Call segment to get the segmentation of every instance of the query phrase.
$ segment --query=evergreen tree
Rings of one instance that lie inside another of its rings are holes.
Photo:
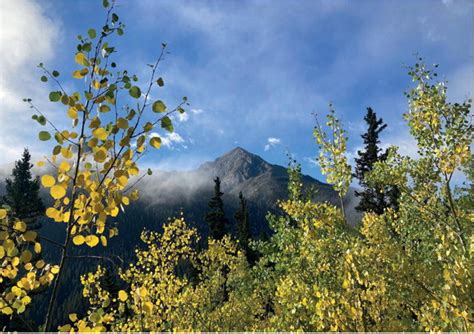
[[[21,159],[15,162],[15,166],[12,171],[12,179],[8,178],[5,180],[6,184],[6,194],[3,198],[3,203],[8,205],[11,207],[13,215],[28,224],[30,229],[38,228],[40,225],[35,224],[38,217],[42,215],[45,209],[42,201],[39,196],[40,182],[38,177],[32,178],[31,169],[33,166],[30,162],[31,157],[29,151],[25,148]]]
[[[386,160],[387,152],[381,153],[382,149],[378,146],[380,145],[379,135],[387,126],[380,117],[378,119],[376,113],[369,107],[364,119],[368,125],[367,132],[361,136],[364,141],[365,147],[365,151],[358,151],[359,158],[355,158],[356,164],[354,177],[359,180],[359,183],[364,190],[355,192],[356,196],[361,198],[356,210],[366,212],[370,211],[378,214],[382,214],[385,208],[391,207],[396,208],[399,195],[398,189],[394,187],[384,187],[380,186],[370,187],[365,180],[365,175],[373,169],[374,164],[378,161]]]
[[[246,200],[243,195],[241,191],[239,194],[239,200],[240,206],[238,210],[234,216],[237,222],[237,238],[243,250],[247,253],[249,253],[249,239],[251,238],[249,224],[249,216],[247,204],[247,200]]]
[[[215,181],[214,191],[214,195],[211,199],[208,204],[210,210],[206,215],[206,222],[208,223],[210,231],[210,236],[217,240],[221,240],[226,233],[226,229],[228,222],[225,216],[224,207],[222,197],[223,193],[221,192],[220,187],[221,182],[219,177],[216,177]]]

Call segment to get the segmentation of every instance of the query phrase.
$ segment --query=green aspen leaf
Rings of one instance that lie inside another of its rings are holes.
[[[141,95],[141,91],[139,87],[137,86],[133,86],[129,89],[129,93],[132,97],[137,98],[139,98]]]
[[[62,95],[60,91],[52,91],[54,92],[50,92],[49,97],[50,101],[53,102],[58,102],[60,100],[61,96]]]
[[[124,33],[122,28],[117,28],[117,35],[122,36],[123,34]]]
[[[163,85],[164,87],[164,80],[160,77],[157,81],[158,86],[162,87]]]
[[[160,100],[153,102],[152,108],[153,112],[157,113],[161,113],[165,111],[166,109],[166,105]]]
[[[57,77],[61,74],[57,71],[55,69],[52,73],[52,75],[55,77]]]
[[[174,127],[173,127],[171,119],[168,117],[166,116],[161,119],[161,127],[165,129],[170,132],[172,132],[174,131]]]
[[[112,13],[112,22],[115,22],[119,20],[119,18],[117,14],[116,13]]]
[[[47,82],[48,80],[48,78],[47,77],[43,75],[44,76],[40,76],[42,77],[40,78],[42,82]]]
[[[96,36],[96,30],[91,28],[91,29],[88,30],[88,35],[90,39],[94,39]]]
[[[103,0],[102,3],[104,8],[108,8],[109,6],[109,1],[107,0]]]
[[[84,43],[82,46],[82,50],[86,52],[90,52],[92,49],[92,44],[90,43]]]
[[[38,136],[41,141],[46,141],[52,138],[51,137],[51,136],[49,132],[45,131],[40,131],[42,132],[39,132]]]
[[[45,124],[46,126],[46,119],[43,115],[39,115],[41,116],[38,116],[36,120],[37,120],[39,124],[44,126]]]

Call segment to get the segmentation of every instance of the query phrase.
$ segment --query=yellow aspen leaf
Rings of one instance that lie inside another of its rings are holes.
[[[119,177],[118,178],[117,180],[120,185],[124,187],[126,186],[128,182],[128,178],[124,175],[123,175]]]
[[[342,286],[344,289],[348,289],[350,287],[350,283],[349,280],[345,279],[343,282]]]
[[[75,107],[70,107],[67,112],[68,116],[72,119],[76,119],[78,115],[77,110]]]
[[[53,265],[55,266],[52,266],[50,271],[52,272],[50,273],[57,274],[58,274],[60,270],[59,266],[58,265]]]
[[[33,231],[27,231],[23,236],[23,237],[25,240],[26,241],[33,241],[35,240],[37,236],[37,232]]]
[[[89,235],[85,237],[85,240],[86,244],[90,247],[95,247],[99,242],[99,238],[95,235]]]
[[[39,254],[40,253],[42,249],[41,244],[37,242],[36,244],[35,242],[34,249],[35,253]]]
[[[63,186],[59,185],[53,185],[55,186],[51,187],[50,193],[53,198],[55,199],[59,199],[63,198],[66,194],[66,190]]]
[[[128,295],[124,290],[120,290],[118,294],[119,300],[123,302],[124,302],[128,299]]]
[[[129,205],[130,201],[128,197],[124,196],[122,198],[122,203],[125,205]]]
[[[161,138],[157,137],[153,137],[152,139],[151,137],[150,144],[151,146],[157,149],[159,149],[161,145]]]
[[[74,322],[77,321],[78,318],[76,313],[72,313],[68,316],[70,320],[70,321]]]
[[[106,247],[107,245],[107,239],[106,237],[102,235],[100,238],[100,239],[102,246]]]
[[[75,235],[77,236],[74,236],[73,240],[72,240],[75,246],[76,245],[78,246],[81,245],[85,242],[85,240],[84,236],[80,235]]]
[[[92,134],[93,134],[94,137],[100,140],[106,141],[108,135],[105,129],[103,128],[98,128],[94,130]]]
[[[4,246],[0,246],[0,259],[2,259],[5,255],[5,251],[3,247]]]
[[[14,257],[11,263],[12,265],[16,267],[17,266],[19,265],[20,261],[21,260],[17,257]],[[16,249],[15,247],[14,249]],[[10,254],[9,256],[11,256]],[[7,254],[8,256],[8,253]]]
[[[147,289],[143,287],[137,289],[137,294],[141,297],[143,298],[146,297],[147,293]]]
[[[135,176],[139,174],[139,169],[136,167],[130,167],[130,170],[129,168],[128,172],[130,176]]]
[[[61,148],[61,154],[62,154],[64,158],[69,159],[73,157],[73,153],[71,149],[69,148],[63,148],[65,147]]]
[[[13,309],[10,307],[5,307],[7,308],[2,308],[1,310],[3,314],[7,315],[11,315],[13,313]]]
[[[100,89],[100,85],[99,81],[95,80],[93,80],[92,83],[92,87],[97,90]]]
[[[38,161],[36,165],[38,166],[36,167],[43,167],[45,164],[45,162],[41,160],[39,161]]]
[[[55,183],[56,181],[54,177],[49,175],[43,175],[41,178],[41,182],[43,186],[47,188],[52,187]]]
[[[76,63],[80,64],[81,65],[88,66],[88,62],[86,57],[83,53],[79,52],[75,55],[75,59]]]
[[[54,219],[58,216],[59,212],[58,210],[52,207],[49,207],[46,211],[46,216],[50,218]]]
[[[115,206],[115,207],[112,208],[110,212],[110,214],[112,217],[116,217],[117,216],[119,212],[119,208]]]
[[[4,209],[0,209],[0,219],[4,219],[6,217],[7,213],[8,212]]]
[[[152,302],[148,301],[143,304],[143,308],[144,312],[149,314],[152,313],[153,309],[153,305],[154,306]]]
[[[67,325],[60,326],[59,329],[60,332],[70,332],[72,327],[71,326],[70,324],[65,324]]]
[[[66,161],[62,161],[59,166],[59,170],[63,172],[68,172],[71,168],[70,164]]]
[[[27,231],[26,230],[26,226],[27,227],[25,223],[21,221],[16,221],[14,224],[13,228],[18,231],[23,232]]]

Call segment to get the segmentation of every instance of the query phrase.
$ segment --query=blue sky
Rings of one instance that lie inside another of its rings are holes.
[[[461,100],[474,94],[474,3],[468,0],[332,1],[285,1],[281,0],[229,1],[200,1],[118,0],[117,13],[127,26],[124,36],[113,42],[118,49],[117,62],[144,79],[148,77],[147,63],[152,63],[159,54],[161,42],[166,42],[171,53],[162,65],[160,74],[167,85],[153,96],[173,105],[186,95],[191,104],[185,117],[176,120],[176,133],[164,139],[168,146],[147,156],[144,164],[165,169],[190,169],[239,145],[271,162],[285,165],[287,149],[303,164],[303,172],[321,179],[318,168],[314,165],[317,149],[312,136],[315,112],[323,116],[329,102],[333,103],[349,135],[349,155],[353,156],[361,144],[360,135],[364,130],[363,115],[370,105],[389,125],[382,138],[385,145],[396,144],[404,153],[413,154],[416,150],[401,117],[406,110],[406,102],[403,93],[411,84],[403,64],[413,64],[417,52],[429,63],[439,63],[441,74],[449,80],[450,99]],[[40,62],[65,74],[70,73],[74,67],[73,58],[77,33],[85,34],[89,27],[100,28],[104,15],[100,1],[87,0],[65,1],[52,0],[34,1],[0,1],[0,151],[0,164],[8,163],[17,158],[24,146],[28,146],[39,157],[50,149],[49,145],[36,141],[38,127],[31,119],[30,110],[20,101],[24,97],[30,97],[57,122],[62,122],[60,111],[46,100],[49,87],[39,83],[40,72],[34,67]],[[65,78],[65,86],[75,88],[76,83]]]

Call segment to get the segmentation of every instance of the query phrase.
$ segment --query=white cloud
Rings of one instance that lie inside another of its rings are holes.
[[[319,167],[319,163],[316,159],[309,157],[304,157],[303,160],[307,162],[312,167]]]
[[[186,122],[189,118],[189,114],[185,112],[183,113],[178,113],[177,115],[179,123],[180,122]]]
[[[54,54],[59,32],[58,24],[46,16],[44,7],[33,1],[20,0],[16,1],[0,1],[0,135],[0,149],[1,153],[0,162],[8,162],[17,159],[24,146],[30,146],[33,156],[40,150],[36,137],[36,131],[32,132],[32,127],[22,125],[32,123],[30,110],[22,100],[25,97],[29,97],[38,102],[38,98],[47,96],[47,86],[41,84],[38,79],[37,63],[50,61]]]
[[[175,144],[182,144],[186,141],[182,138],[182,136],[176,132],[170,133],[165,134],[164,136],[159,134],[155,132],[153,132],[152,134],[151,132],[151,137],[160,137],[161,139],[161,144],[166,147],[170,149],[174,148]],[[187,146],[185,145],[181,145],[185,148],[187,148]]]
[[[276,146],[277,145],[281,144],[281,139],[273,137],[269,137],[267,140],[267,144],[264,146],[264,150],[267,151],[272,147]]]

